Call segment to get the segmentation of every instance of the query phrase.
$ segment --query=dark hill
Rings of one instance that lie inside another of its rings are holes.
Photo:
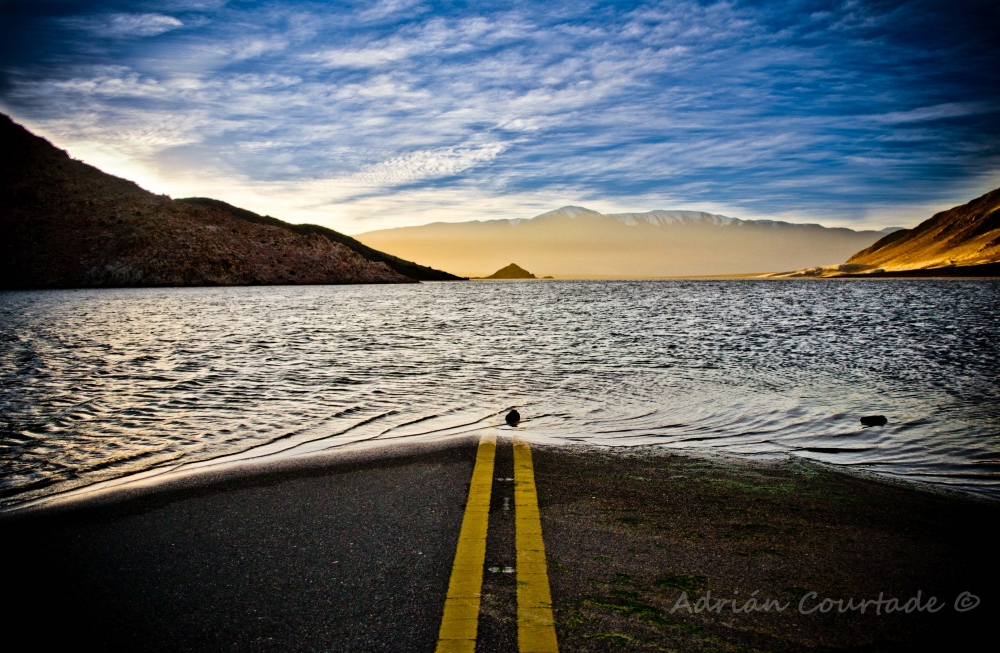
[[[486,279],[536,279],[536,276],[513,263],[499,270],[493,274],[487,277],[483,277]]]
[[[990,274],[1000,260],[1000,188],[965,204],[937,214],[912,229],[892,233],[851,257],[847,264],[864,265],[896,272],[980,266],[983,274]]]
[[[439,270],[404,260],[369,247],[351,237],[331,229],[317,225],[288,223],[270,216],[261,216],[250,211],[236,207],[222,201],[209,198],[181,198],[175,201],[196,205],[212,207],[225,211],[236,217],[254,223],[280,227],[305,236],[318,235],[332,241],[346,246],[373,262],[383,262],[397,272],[412,279],[423,281],[441,281],[464,280],[464,278]]]
[[[394,283],[459,278],[370,249],[347,236],[315,225],[293,225],[209,199],[172,200],[143,190],[139,186],[70,158],[66,153],[0,114],[0,288],[40,288],[286,284]]]

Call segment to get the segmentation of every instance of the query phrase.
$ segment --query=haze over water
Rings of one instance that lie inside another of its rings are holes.
[[[392,441],[450,437],[500,425],[505,411],[516,406],[524,418],[519,431],[536,441],[612,445],[652,445],[754,456],[792,455],[1000,496],[1000,283],[993,281],[867,281],[851,282],[661,281],[423,283],[419,285],[95,290],[0,293],[0,501],[7,506],[138,473],[177,471],[241,458],[294,455]],[[889,426],[864,430],[857,419],[867,414],[885,414]]]

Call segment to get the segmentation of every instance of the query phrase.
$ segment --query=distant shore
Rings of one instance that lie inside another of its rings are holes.
[[[482,281],[543,281],[547,280],[566,281],[657,281],[680,280],[755,280],[772,281],[794,280],[893,279],[993,279],[1000,278],[1000,263],[975,266],[964,266],[854,274],[848,273],[839,273],[830,275],[763,272],[705,275],[641,277],[589,276],[549,276],[532,279],[493,279],[485,277],[469,277],[469,280]]]
[[[846,274],[841,278],[875,278],[879,277],[898,278],[995,278],[1000,277],[1000,262],[979,265],[957,266],[910,270],[886,271],[876,275],[866,274]]]
[[[818,273],[810,274],[811,270],[791,272],[762,272],[716,275],[702,275],[659,277],[654,279],[699,280],[727,280],[731,279],[772,280],[826,279],[938,279],[992,279],[1000,277],[1000,263],[990,263],[981,265],[955,266],[907,270],[884,270],[872,272],[852,273],[839,271],[827,274]]]

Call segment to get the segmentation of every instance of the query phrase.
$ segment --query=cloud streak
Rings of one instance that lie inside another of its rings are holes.
[[[176,18],[167,15],[154,13],[111,13],[103,15],[67,18],[62,22],[70,29],[85,32],[97,37],[112,38],[131,38],[156,36],[183,26],[182,22]]]
[[[124,14],[99,6],[84,14],[56,15],[24,9],[10,22],[35,43],[5,50],[0,63],[0,106],[78,156],[175,196],[203,193],[287,218],[317,222],[350,232],[443,219],[518,218],[571,202],[609,211],[689,207],[745,217],[867,226],[918,222],[929,210],[961,202],[1000,183],[1000,77],[995,69],[1000,19],[988,2],[963,4],[846,2],[748,3],[645,2],[628,8],[574,3],[479,3],[466,9],[426,2],[401,1],[344,7],[292,2],[176,7],[147,1],[144,13]]]

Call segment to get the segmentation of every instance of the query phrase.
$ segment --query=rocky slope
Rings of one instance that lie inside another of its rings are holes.
[[[174,200],[145,191],[135,184],[81,163],[0,113],[0,289],[77,287],[287,284],[408,283],[421,278],[457,278],[376,251],[334,231],[310,225],[292,225],[218,202],[204,199]]]
[[[884,232],[826,228],[815,224],[743,220],[698,211],[654,211],[647,213],[603,214],[580,207],[569,206],[530,219],[440,223],[370,232],[355,237],[365,244],[398,256],[415,259],[465,275],[482,277],[506,264],[515,255],[522,265],[540,274],[571,278],[640,278],[644,277],[731,274],[793,269],[839,262],[884,236]]]
[[[883,269],[887,272],[985,265],[1000,262],[1000,188],[965,204],[939,213],[912,229],[892,233],[851,257],[846,264]]]

